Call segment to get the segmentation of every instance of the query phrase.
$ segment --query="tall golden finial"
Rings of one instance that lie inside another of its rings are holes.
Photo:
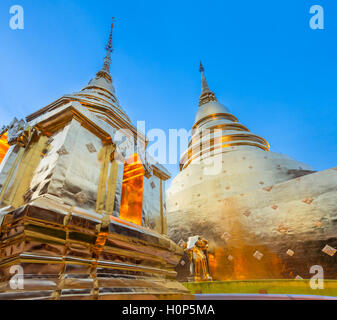
[[[112,38],[113,34],[114,20],[115,19],[113,16],[112,20],[111,29],[109,39],[107,44],[105,48],[106,50],[106,55],[104,60],[104,64],[102,69],[99,73],[100,75],[105,72],[106,73],[110,76],[111,57],[111,53],[113,52],[113,45]]]
[[[113,17],[112,19],[111,30],[108,43],[107,42],[106,49],[108,51],[113,52],[113,48],[112,37],[113,33],[114,21],[115,18]]]
[[[208,85],[207,81],[204,74],[204,68],[201,61],[200,62],[200,67],[199,71],[201,72],[201,95],[199,99],[199,106],[200,106],[207,103],[211,101],[217,101],[217,100],[214,94],[210,89]]]

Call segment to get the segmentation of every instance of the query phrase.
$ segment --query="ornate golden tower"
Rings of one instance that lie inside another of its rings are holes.
[[[184,251],[173,243],[166,235],[165,182],[170,176],[164,167],[152,160],[146,151],[146,139],[132,124],[117,100],[110,73],[112,45],[112,28],[103,67],[84,89],[74,94],[66,95],[26,118],[27,122],[15,120],[1,131],[0,158],[0,222],[1,256],[0,265],[0,299],[160,299],[189,297],[188,292],[182,285],[175,281],[176,273],[174,269]],[[12,282],[15,271],[20,279],[19,283]]]
[[[219,103],[208,85],[201,65],[201,84],[202,90],[192,136],[188,148],[180,160],[180,172],[173,180],[167,194],[167,203],[169,236],[177,242],[181,240],[186,241],[188,237],[198,235],[209,240],[209,260],[212,278],[216,280],[247,279],[296,278],[294,277],[310,278],[310,266],[315,265],[324,266],[325,277],[335,279],[337,275],[333,257],[337,247],[337,236],[334,223],[337,210],[337,173],[336,168],[319,172],[315,172],[311,167],[282,154],[269,151],[269,145],[266,140],[250,132],[226,107]],[[177,267],[182,278],[189,273],[184,263]]]

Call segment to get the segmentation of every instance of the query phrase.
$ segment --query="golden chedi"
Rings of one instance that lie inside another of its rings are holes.
[[[112,29],[103,67],[81,92],[64,96],[21,121],[15,120],[0,132],[0,240],[0,299],[171,299],[189,297],[188,291],[177,281],[175,268],[184,251],[166,236],[165,182],[170,176],[164,167],[152,160],[146,151],[146,137],[138,132],[118,102],[110,73],[112,45]],[[13,283],[13,276],[21,281]]]
[[[309,166],[282,154],[269,151],[269,145],[265,139],[250,132],[226,107],[219,103],[207,84],[201,64],[202,92],[190,142],[188,148],[180,159],[180,172],[173,180],[167,195],[167,203],[169,234],[177,243],[197,234],[209,240],[209,260],[211,275],[215,280],[256,279],[288,278],[293,279],[297,277],[311,278],[310,269],[313,265],[323,266],[325,278],[336,279],[335,254],[337,247],[337,168],[316,172]],[[188,259],[185,254],[184,261],[177,268],[181,279],[186,279],[189,273],[186,263]]]

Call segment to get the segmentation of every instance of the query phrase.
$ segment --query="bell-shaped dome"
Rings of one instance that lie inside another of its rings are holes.
[[[203,119],[210,116],[217,114],[228,114],[230,113],[228,109],[217,101],[211,101],[207,103],[200,106],[196,115],[195,122],[196,123],[200,122]]]

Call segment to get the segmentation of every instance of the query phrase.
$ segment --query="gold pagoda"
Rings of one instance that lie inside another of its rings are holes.
[[[268,142],[263,138],[251,132],[223,105],[218,101],[214,93],[209,87],[204,74],[204,67],[200,65],[202,90],[192,134],[187,150],[182,155],[180,161],[180,172],[173,180],[167,194],[167,209],[169,236],[178,243],[182,243],[192,236],[199,235],[209,241],[209,260],[211,275],[214,280],[288,279],[312,278],[311,267],[317,265],[323,267],[325,279],[337,279],[337,272],[335,266],[337,247],[337,168],[317,172],[309,166],[280,153],[271,152]],[[189,273],[187,256],[177,267],[180,279],[187,279]]]
[[[170,178],[169,172],[161,165],[155,162],[146,151],[147,142],[145,136],[136,130],[117,99],[110,70],[112,47],[112,28],[102,69],[96,75],[80,92],[64,96],[20,121],[15,119],[0,132],[0,287],[0,299],[158,299],[173,299],[190,298],[189,292],[175,280],[176,274],[175,268],[184,251],[167,237],[165,202],[165,181]]]

